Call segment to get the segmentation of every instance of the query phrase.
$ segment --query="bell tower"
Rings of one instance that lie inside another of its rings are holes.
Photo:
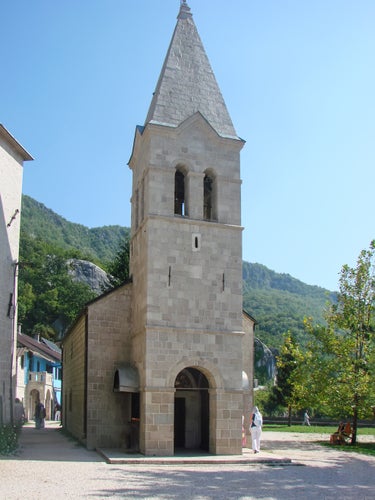
[[[132,356],[140,374],[140,450],[147,455],[159,454],[172,455],[176,447],[197,448],[202,447],[215,454],[241,454],[241,418],[243,411],[242,378],[242,247],[240,153],[245,142],[237,136],[197,30],[189,6],[182,0],[177,22],[144,125],[136,128],[134,143],[129,165],[133,173],[130,269],[133,281]]]

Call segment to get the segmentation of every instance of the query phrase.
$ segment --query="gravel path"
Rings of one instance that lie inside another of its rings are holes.
[[[255,457],[265,458],[271,457],[292,459],[292,466],[268,466],[254,461],[247,464],[173,465],[109,465],[95,452],[88,451],[63,435],[52,421],[43,431],[27,427],[22,430],[21,451],[14,457],[0,459],[0,499],[45,500],[69,498],[102,499],[193,499],[197,500],[220,499],[230,500],[235,499],[303,499],[307,500],[352,499],[375,499],[375,458],[346,452],[339,447],[322,447],[315,443],[316,439],[328,440],[328,435],[263,432],[261,453]]]

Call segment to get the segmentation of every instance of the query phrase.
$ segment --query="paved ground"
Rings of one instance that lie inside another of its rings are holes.
[[[309,500],[322,499],[354,499],[359,500],[375,498],[375,458],[343,451],[341,447],[327,448],[315,444],[317,439],[328,440],[328,435],[299,434],[263,432],[261,454],[255,455],[246,450],[240,461],[233,457],[232,463],[221,463],[217,460],[212,463],[183,463],[183,459],[169,465],[164,465],[145,460],[135,464],[107,464],[101,455],[86,450],[64,436],[56,423],[48,423],[47,428],[42,430],[26,427],[22,431],[20,451],[17,455],[0,460],[0,499],[44,500],[70,498],[101,499],[105,498],[120,499],[192,499],[196,500],[221,499],[286,499],[290,500],[299,499]]]

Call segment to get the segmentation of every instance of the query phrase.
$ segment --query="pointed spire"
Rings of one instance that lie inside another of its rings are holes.
[[[185,19],[188,17],[192,17],[191,10],[189,6],[187,4],[186,0],[180,0],[180,10],[177,18],[180,19]]]
[[[186,0],[180,0],[180,10],[177,18],[177,22],[146,119],[146,123],[156,123],[176,127],[199,111],[220,136],[238,138],[216,80],[195,25],[191,12]]]

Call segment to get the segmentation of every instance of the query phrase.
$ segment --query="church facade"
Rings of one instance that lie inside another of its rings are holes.
[[[245,142],[237,136],[187,3],[182,1],[175,29],[144,125],[137,127],[129,165],[133,174],[130,261],[131,281],[89,303],[68,333],[63,343],[63,425],[89,448],[114,447],[137,450],[146,455],[173,455],[179,448],[202,449],[214,454],[238,454],[242,452],[241,436],[243,415],[249,415],[252,402],[254,320],[242,311],[242,246],[240,152]]]

